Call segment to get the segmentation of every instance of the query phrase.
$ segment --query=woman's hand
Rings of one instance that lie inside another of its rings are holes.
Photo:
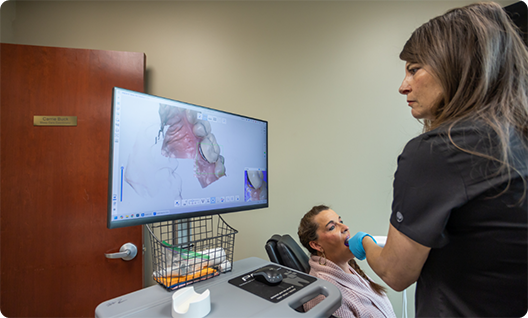
[[[366,256],[365,250],[362,242],[365,236],[369,236],[375,242],[373,243],[377,243],[373,237],[369,234],[362,232],[357,232],[353,237],[348,240],[348,244],[349,250],[353,253],[356,258],[360,260],[364,260]]]

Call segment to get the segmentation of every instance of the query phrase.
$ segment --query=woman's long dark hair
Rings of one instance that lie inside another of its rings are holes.
[[[318,239],[317,230],[319,225],[313,220],[320,212],[331,209],[327,206],[323,205],[315,206],[309,211],[305,214],[301,220],[298,230],[298,234],[301,244],[313,255],[318,255],[318,251],[312,248],[309,243]],[[349,260],[349,265],[362,277],[368,281],[371,287],[376,293],[381,295],[386,292],[386,288],[372,281],[368,277],[361,269],[354,259]]]
[[[498,4],[491,2],[473,4],[460,8],[452,9],[445,14],[430,20],[414,31],[400,54],[400,58],[405,61],[429,66],[433,74],[441,84],[444,91],[443,99],[433,108],[434,120],[424,120],[424,131],[429,131],[442,126],[446,127],[448,139],[460,150],[500,163],[500,169],[497,173],[506,173],[511,181],[519,163],[512,162],[513,155],[511,144],[512,133],[519,134],[522,146],[528,148],[528,51],[510,18]],[[461,148],[453,142],[450,132],[454,125],[465,120],[481,121],[490,127],[498,137],[499,156],[475,152]],[[523,177],[525,185],[524,195],[520,201],[526,196],[526,181]],[[521,167],[527,163],[520,163]]]

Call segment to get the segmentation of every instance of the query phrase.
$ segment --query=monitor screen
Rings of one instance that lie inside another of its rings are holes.
[[[268,125],[267,121],[252,118],[188,103],[115,87],[113,91],[110,154],[108,220],[108,229],[199,216],[255,209],[268,207]]]

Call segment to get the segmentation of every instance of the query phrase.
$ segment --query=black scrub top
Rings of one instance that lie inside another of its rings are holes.
[[[511,176],[497,171],[498,163],[460,150],[449,141],[445,129],[437,129],[423,134],[409,142],[400,156],[394,182],[394,198],[390,223],[402,233],[418,243],[432,248],[417,282],[415,301],[417,317],[523,317],[528,309],[528,199],[522,196],[525,190],[521,175],[528,181],[528,151],[520,146],[519,138],[514,135],[511,146],[514,151],[512,160],[518,172],[511,172]],[[464,149],[496,156],[496,134],[484,125],[466,122],[455,126],[450,133],[454,143]],[[508,179],[512,180],[508,187]]]

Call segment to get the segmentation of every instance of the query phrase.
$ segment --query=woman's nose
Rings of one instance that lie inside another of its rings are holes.
[[[407,95],[411,90],[411,88],[406,79],[404,79],[400,87],[399,88],[399,93],[403,95]]]

